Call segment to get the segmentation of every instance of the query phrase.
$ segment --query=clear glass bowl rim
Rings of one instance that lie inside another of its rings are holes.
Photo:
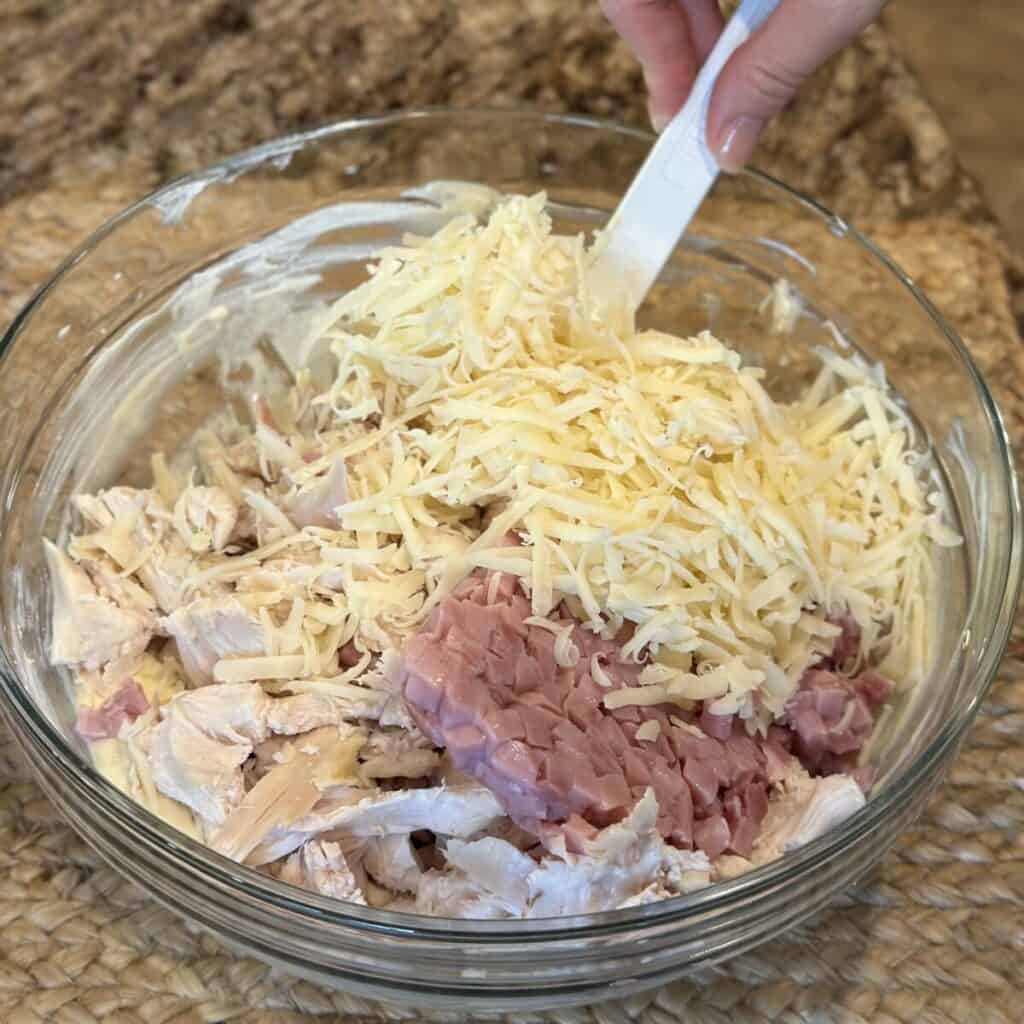
[[[63,779],[71,778],[87,792],[93,812],[109,815],[133,841],[156,846],[211,884],[311,921],[446,942],[509,943],[526,944],[609,935],[647,924],[669,924],[714,909],[717,913],[790,881],[868,837],[890,812],[911,799],[951,755],[977,711],[997,671],[1010,634],[1021,586],[1021,504],[1009,438],[994,398],[962,339],[915,283],[883,250],[823,205],[765,173],[749,167],[741,175],[792,202],[850,240],[899,282],[942,334],[971,378],[994,442],[996,463],[1007,493],[1005,555],[1000,564],[998,613],[992,623],[977,623],[977,601],[972,595],[963,632],[984,626],[983,649],[973,681],[927,748],[860,811],[815,841],[771,863],[689,895],[632,908],[574,917],[495,921],[464,921],[358,907],[292,887],[231,861],[165,824],[118,790],[69,747],[17,681],[7,656],[0,657],[0,696],[7,712],[29,731]],[[601,118],[520,108],[424,107],[346,119],[275,139],[164,184],[106,221],[65,259],[15,316],[0,338],[0,374],[7,354],[34,311],[61,282],[68,271],[125,222],[155,206],[164,207],[182,190],[232,178],[319,141],[361,130],[427,121],[452,125],[474,120],[506,119],[542,127],[570,126],[618,135],[635,141],[654,142],[652,133]],[[0,507],[0,526],[8,512]]]

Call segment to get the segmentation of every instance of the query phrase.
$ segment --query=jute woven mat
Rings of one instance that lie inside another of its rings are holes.
[[[1016,1024],[1023,1020],[1024,957],[1024,630],[1019,629],[1011,654],[948,779],[917,826],[901,840],[867,882],[803,928],[743,957],[645,996],[586,1009],[516,1016],[516,1021],[686,1024],[786,1022],[955,1024]],[[258,962],[234,956],[209,937],[195,933],[105,866],[56,815],[0,728],[0,1020],[7,1024],[159,1024],[224,1021],[270,1024],[307,1020],[347,1022],[445,1018],[377,1004],[278,975]],[[910,223],[877,222],[864,225],[936,299],[970,343],[997,390],[1017,442],[1024,442],[1024,399],[1017,394],[1023,350],[1013,328],[999,247],[987,232],[948,219],[931,218]],[[7,321],[30,290],[86,230],[126,203],[139,189],[129,182],[97,179],[79,187],[53,188],[0,209],[0,319]]]

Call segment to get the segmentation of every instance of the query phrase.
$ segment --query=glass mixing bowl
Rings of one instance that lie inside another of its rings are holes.
[[[934,636],[935,669],[927,684],[901,696],[871,749],[878,780],[868,806],[819,840],[740,878],[664,903],[579,918],[500,922],[443,920],[369,909],[318,897],[226,861],[148,814],[95,772],[78,737],[65,677],[47,664],[50,601],[41,540],[66,531],[69,494],[117,481],[144,482],[151,450],[175,446],[222,397],[218,360],[283,327],[282,310],[309,310],[364,278],[364,260],[407,230],[430,231],[446,218],[444,179],[473,181],[508,190],[546,190],[559,231],[592,230],[614,207],[652,142],[651,135],[588,119],[509,111],[419,111],[340,123],[260,147],[162,188],[106,224],[64,263],[18,316],[3,337],[0,367],[0,601],[0,707],[54,805],[100,854],[159,901],[236,946],[297,974],[375,997],[469,1010],[549,1007],[624,995],[753,947],[811,915],[875,863],[918,812],[946,768],[992,679],[1007,640],[1020,582],[1020,511],[1007,439],[991,395],[961,341],[928,300],[886,256],[832,213],[755,171],[720,181],[647,304],[646,321],[683,333],[708,326],[768,370],[770,387],[782,395],[804,384],[815,369],[814,346],[851,347],[882,364],[928,442],[966,543],[943,556],[943,599]],[[789,330],[771,330],[771,294],[780,277],[799,295],[800,314]]]

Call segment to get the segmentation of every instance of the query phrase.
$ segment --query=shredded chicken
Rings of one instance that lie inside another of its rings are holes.
[[[238,519],[238,509],[226,491],[219,487],[189,486],[181,494],[174,507],[174,525],[181,539],[191,552],[202,553],[223,550],[232,536]]]
[[[300,527],[310,526],[329,527],[336,527],[338,523],[336,511],[347,499],[347,475],[344,457],[336,456],[324,476],[309,484],[287,499],[285,507],[293,523]]]
[[[412,844],[409,835],[396,834],[358,840],[351,855],[377,885],[393,893],[417,893],[423,874],[423,870]]]
[[[154,781],[159,791],[186,805],[210,827],[222,826],[245,796],[242,767],[258,745],[273,735],[295,736],[326,725],[351,733],[359,731],[345,720],[343,709],[329,698],[303,694],[279,699],[269,698],[257,684],[221,684],[179,694],[160,708],[160,720],[136,736],[133,743],[146,753],[151,763]]]
[[[249,611],[235,597],[199,598],[181,607],[161,621],[162,626],[176,642],[178,653],[186,673],[193,685],[200,686],[213,682],[216,663],[224,658],[264,654],[264,634],[258,618]]]
[[[244,860],[259,843],[276,827],[287,827],[309,813],[320,799],[321,793],[314,779],[315,757],[300,753],[273,768],[247,792],[238,806],[234,808],[221,827],[211,834],[210,845],[214,850],[238,861]]]
[[[47,541],[45,550],[52,583],[53,616],[51,658],[57,665],[79,665],[88,670],[96,670],[108,663],[142,653],[152,637],[154,625],[152,615],[144,611],[122,607],[100,594],[85,571],[74,563],[69,557]]]
[[[155,490],[138,490],[126,487],[113,487],[94,496],[78,495],[75,499],[76,508],[85,520],[96,528],[95,532],[77,538],[71,549],[84,547],[106,552],[125,571],[132,571],[163,612],[172,612],[182,601],[186,582],[195,568],[194,557],[171,526],[172,513]]]
[[[363,760],[361,770],[363,777],[371,780],[392,779],[415,779],[431,775],[440,765],[440,756],[429,740],[416,730],[391,729],[373,732],[362,752]]]
[[[348,864],[340,846],[336,843],[312,839],[286,859],[279,869],[278,877],[283,881],[334,898],[357,904],[366,904],[362,890]]]
[[[354,788],[346,795],[322,801],[309,815],[290,826],[271,830],[265,842],[250,855],[248,862],[257,865],[276,860],[295,849],[309,838],[323,833],[336,831],[354,837],[375,837],[391,835],[408,835],[425,828],[442,835],[465,837],[485,828],[503,814],[501,806],[490,791],[479,785],[431,787],[383,792]]]
[[[648,893],[658,899],[687,892],[708,884],[711,866],[705,854],[679,851],[665,844],[656,828],[658,805],[651,789],[626,820],[606,828],[585,844],[582,854],[570,854],[562,845],[555,856],[539,862],[502,839],[489,837],[469,842],[449,838],[445,848],[446,860],[476,890],[482,916],[548,917],[591,913],[643,901]],[[430,883],[420,889],[421,899],[435,914],[446,893]],[[460,916],[476,916],[466,885],[455,890]],[[499,906],[504,913],[494,914]]]

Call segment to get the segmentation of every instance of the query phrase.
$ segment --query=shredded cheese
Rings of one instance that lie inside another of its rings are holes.
[[[315,457],[266,423],[257,428],[259,459],[286,477],[276,487],[305,487],[344,458],[347,498],[334,509],[336,528],[297,528],[273,496],[242,485],[210,439],[201,453],[205,473],[242,500],[261,525],[261,549],[246,556],[204,562],[195,580],[228,582],[280,558],[304,563],[306,575],[276,569],[277,585],[246,589],[250,608],[259,605],[268,655],[218,662],[216,679],[311,680],[349,638],[362,653],[396,648],[468,571],[480,566],[516,575],[531,600],[535,623],[555,633],[555,660],[568,669],[579,659],[570,629],[546,618],[562,603],[581,614],[585,627],[610,638],[632,623],[623,654],[643,665],[639,686],[616,690],[597,660],[590,667],[609,707],[704,701],[763,726],[780,712],[806,667],[830,649],[837,630],[828,617],[852,612],[870,649],[886,638],[885,672],[909,684],[927,673],[935,547],[959,544],[925,466],[912,426],[877,369],[828,349],[817,379],[795,402],[777,403],[763,387],[763,373],[706,331],[688,338],[637,328],[624,302],[588,292],[586,269],[593,255],[582,238],[553,235],[543,195],[506,197],[484,221],[459,215],[434,235],[381,251],[368,280],[314,319],[315,343],[327,342],[338,363],[333,384],[307,402],[320,415]],[[773,329],[787,328],[800,307],[781,283],[773,293]]]
[[[648,719],[637,728],[635,735],[636,740],[653,742],[658,739],[661,733],[661,724],[659,720],[655,719]]]

